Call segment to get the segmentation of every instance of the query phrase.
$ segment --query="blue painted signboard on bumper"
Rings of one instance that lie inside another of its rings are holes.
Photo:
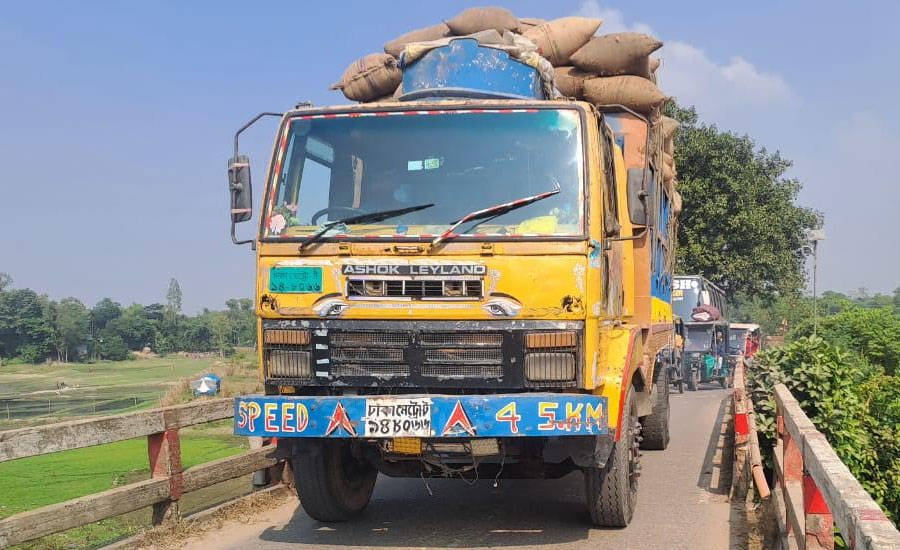
[[[606,397],[580,394],[537,393],[531,394],[470,395],[466,396],[436,395],[303,397],[293,396],[248,396],[235,398],[235,434],[246,436],[342,438],[351,437],[376,438],[411,437],[499,437],[601,435],[608,434],[608,405]]]

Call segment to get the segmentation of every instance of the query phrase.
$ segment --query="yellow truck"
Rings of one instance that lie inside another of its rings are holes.
[[[410,94],[401,101],[320,107],[304,104],[282,114],[262,192],[258,232],[251,240],[239,241],[233,224],[252,219],[250,160],[237,149],[239,133],[229,165],[233,241],[255,246],[260,373],[266,394],[236,397],[235,434],[277,438],[277,455],[290,461],[303,508],[320,521],[347,521],[368,505],[378,473],[397,477],[558,478],[578,470],[584,474],[589,514],[596,525],[626,526],[634,514],[642,448],[664,449],[668,442],[669,392],[664,365],[672,348],[671,282],[674,229],[671,188],[657,178],[652,127],[644,117],[617,106],[598,107],[586,102],[471,92],[471,87],[447,93]]]

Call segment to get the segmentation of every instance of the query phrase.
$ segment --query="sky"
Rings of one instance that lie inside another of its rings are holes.
[[[226,167],[235,130],[259,111],[283,111],[303,99],[319,105],[347,102],[328,88],[354,59],[381,50],[383,43],[408,30],[432,24],[482,2],[185,2],[96,2],[0,2],[0,147],[7,172],[0,182],[0,271],[11,274],[17,287],[30,287],[58,299],[74,295],[90,305],[106,295],[123,303],[164,301],[169,279],[175,276],[182,286],[185,312],[222,307],[226,298],[253,295],[254,257],[249,247],[236,247],[230,242]],[[900,66],[894,24],[900,17],[900,3],[889,1],[704,2],[571,0],[506,2],[491,0],[511,8],[521,17],[599,16],[605,20],[598,33],[634,30],[653,33],[664,41],[659,79],[662,90],[683,104],[696,106],[703,121],[750,137],[795,162],[789,174],[805,184],[799,202],[824,213],[827,238],[819,247],[819,289],[891,291],[900,284],[900,253],[890,234],[900,198],[900,174],[892,161],[900,151]],[[257,200],[274,138],[274,121],[253,126],[241,143],[250,156]],[[238,232],[250,237],[255,227],[243,223]]]

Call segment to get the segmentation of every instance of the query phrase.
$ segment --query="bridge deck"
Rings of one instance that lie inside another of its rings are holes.
[[[483,480],[470,487],[461,481],[435,480],[428,482],[435,496],[430,496],[421,480],[380,478],[371,504],[363,517],[352,523],[325,525],[309,519],[294,498],[265,515],[265,522],[227,524],[202,539],[188,542],[186,549],[338,549],[354,547],[377,548],[471,548],[522,547],[562,549],[575,548],[607,548],[728,549],[734,542],[734,533],[741,530],[730,524],[730,506],[727,500],[731,474],[718,466],[730,461],[722,424],[731,392],[707,386],[702,391],[672,394],[672,441],[667,451],[645,451],[638,506],[632,524],[622,531],[590,528],[583,502],[583,484],[581,474],[573,474],[561,480],[501,480],[499,488],[492,488],[492,480]]]

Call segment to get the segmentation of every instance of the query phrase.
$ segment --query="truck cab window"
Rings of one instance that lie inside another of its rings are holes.
[[[617,197],[613,135],[601,117],[600,121],[603,135],[602,139],[603,143],[603,158],[604,186],[603,190],[604,228],[604,232],[605,236],[614,236],[618,235],[620,231],[620,227],[618,215],[618,202]]]

